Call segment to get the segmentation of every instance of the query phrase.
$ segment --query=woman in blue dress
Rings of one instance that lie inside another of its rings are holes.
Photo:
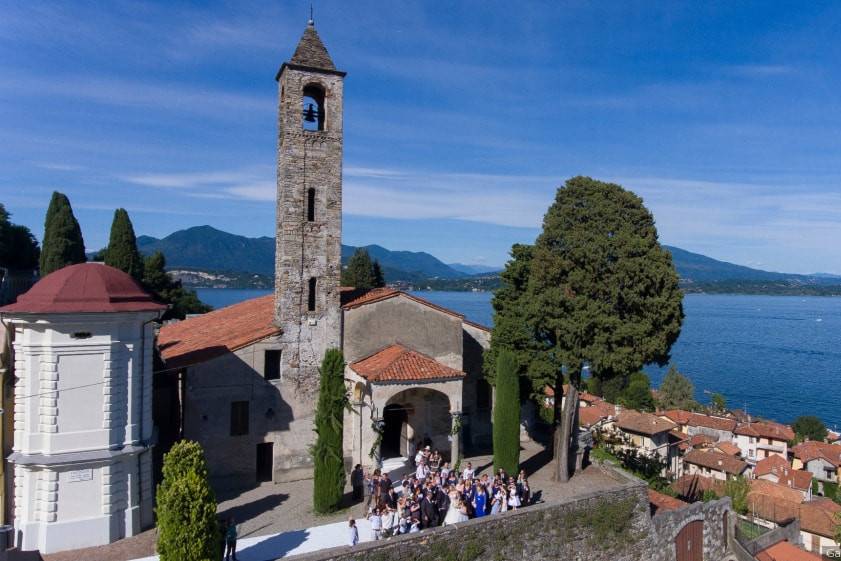
[[[486,515],[487,501],[487,495],[485,489],[483,485],[477,485],[475,493],[473,499],[473,508],[474,506],[475,517],[482,517]]]

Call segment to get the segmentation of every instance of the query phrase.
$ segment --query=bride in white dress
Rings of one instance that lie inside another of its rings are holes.
[[[450,505],[444,520],[443,525],[448,525],[468,521],[467,508],[465,504],[461,501],[460,494],[454,491],[449,494],[450,501]]]

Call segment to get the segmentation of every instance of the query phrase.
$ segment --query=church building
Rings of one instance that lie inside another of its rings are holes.
[[[276,262],[275,293],[162,327],[157,340],[161,362],[156,371],[155,418],[161,432],[161,448],[181,437],[199,441],[204,448],[215,485],[243,486],[262,481],[288,481],[311,477],[314,412],[319,382],[319,366],[327,348],[341,348],[347,365],[345,376],[352,409],[345,416],[344,454],[347,464],[374,465],[384,458],[406,456],[418,441],[429,443],[453,460],[466,449],[489,447],[492,392],[482,373],[482,352],[489,346],[490,330],[412,294],[386,288],[363,291],[340,286],[342,213],[343,97],[345,72],[337,69],[310,20],[291,59],[278,70],[278,125]]]

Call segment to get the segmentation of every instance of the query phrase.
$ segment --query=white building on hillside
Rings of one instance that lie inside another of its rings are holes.
[[[9,462],[14,475],[14,500],[13,519],[17,545],[26,550],[37,549],[45,553],[109,543],[136,533],[153,523],[152,438],[152,367],[153,331],[151,323],[166,307],[153,301],[129,275],[103,264],[91,263],[68,266],[43,278],[14,304],[0,308],[0,318],[11,330],[15,381],[13,411],[3,411],[14,418],[13,447]]]

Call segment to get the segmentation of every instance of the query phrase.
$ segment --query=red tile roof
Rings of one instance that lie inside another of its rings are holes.
[[[396,343],[374,354],[351,364],[351,368],[359,375],[371,382],[397,382],[421,380],[451,379],[464,377],[465,373],[447,366],[423,354],[406,348]]]
[[[669,496],[649,488],[648,492],[651,514],[655,515],[660,512],[667,511],[676,510],[688,505],[688,503],[674,497]]]
[[[715,491],[718,495],[722,495],[724,491],[724,481],[719,480],[697,474],[693,475],[687,475],[680,476],[670,487],[682,497],[692,500],[700,499],[705,491],[710,490]]]
[[[359,291],[346,287],[341,289],[341,304],[343,308],[347,310],[401,296],[421,304],[432,308],[447,314],[464,320],[464,315],[454,311],[435,304],[427,300],[402,291],[390,288],[377,288],[367,291]]]
[[[823,561],[821,556],[804,550],[784,540],[773,545],[756,553],[755,558],[759,561]]]
[[[712,470],[721,471],[729,474],[738,475],[743,473],[748,467],[747,463],[735,457],[719,452],[711,450],[691,450],[684,456],[683,463],[689,463],[708,468]]]
[[[716,439],[709,435],[701,434],[697,434],[690,437],[689,442],[689,446],[699,448],[708,447],[716,443]]]
[[[604,408],[596,406],[591,406],[589,407],[579,407],[579,425],[586,428],[591,427],[603,420],[608,418],[611,414],[607,412]]]
[[[798,504],[802,502],[803,498],[802,494],[798,491],[781,484],[766,480],[760,479],[755,479],[750,481],[750,489],[749,494],[755,494],[768,496]]]
[[[815,441],[805,441],[791,448],[795,456],[805,463],[818,458],[823,459],[836,467],[841,467],[841,446],[835,444],[831,444]]]
[[[158,347],[167,369],[179,368],[208,360],[239,349],[274,334],[280,333],[280,329],[274,324],[274,295],[267,295],[262,297],[248,300],[195,317],[163,326],[158,335]]]
[[[733,419],[695,413],[691,413],[687,424],[690,426],[694,426],[710,428],[716,430],[733,432],[737,426],[737,422]]]
[[[688,423],[691,417],[692,413],[687,411],[676,409],[663,411],[659,414],[666,417],[677,424],[684,425]]]
[[[764,475],[773,474],[777,475],[782,474],[785,469],[792,469],[788,461],[777,454],[773,454],[768,457],[760,460],[758,460],[754,468],[754,476],[758,478]]]
[[[771,522],[781,524],[796,518],[799,516],[802,497],[799,492],[765,480],[753,480],[747,497],[748,509],[758,517]]]
[[[720,442],[715,445],[715,449],[716,448],[723,453],[733,456],[740,456],[741,452],[740,448],[736,445],[730,442]]]
[[[650,436],[670,431],[676,427],[674,423],[649,413],[640,412],[633,410],[624,410],[618,414],[616,424],[620,429],[645,435]]]
[[[741,425],[736,428],[735,434],[751,436],[761,438],[768,438],[773,440],[788,441],[792,440],[796,437],[793,431],[790,427],[779,423],[767,421],[768,422],[757,422]]]
[[[800,518],[801,530],[826,537],[832,538],[834,530],[836,526],[838,513],[841,512],[841,505],[827,498],[817,498],[800,505]]]
[[[36,283],[31,289],[18,297],[17,302],[0,308],[0,312],[23,313],[90,313],[113,312],[164,311],[168,306],[157,302],[129,275],[118,269],[99,263],[83,263],[65,267],[47,275]]]

